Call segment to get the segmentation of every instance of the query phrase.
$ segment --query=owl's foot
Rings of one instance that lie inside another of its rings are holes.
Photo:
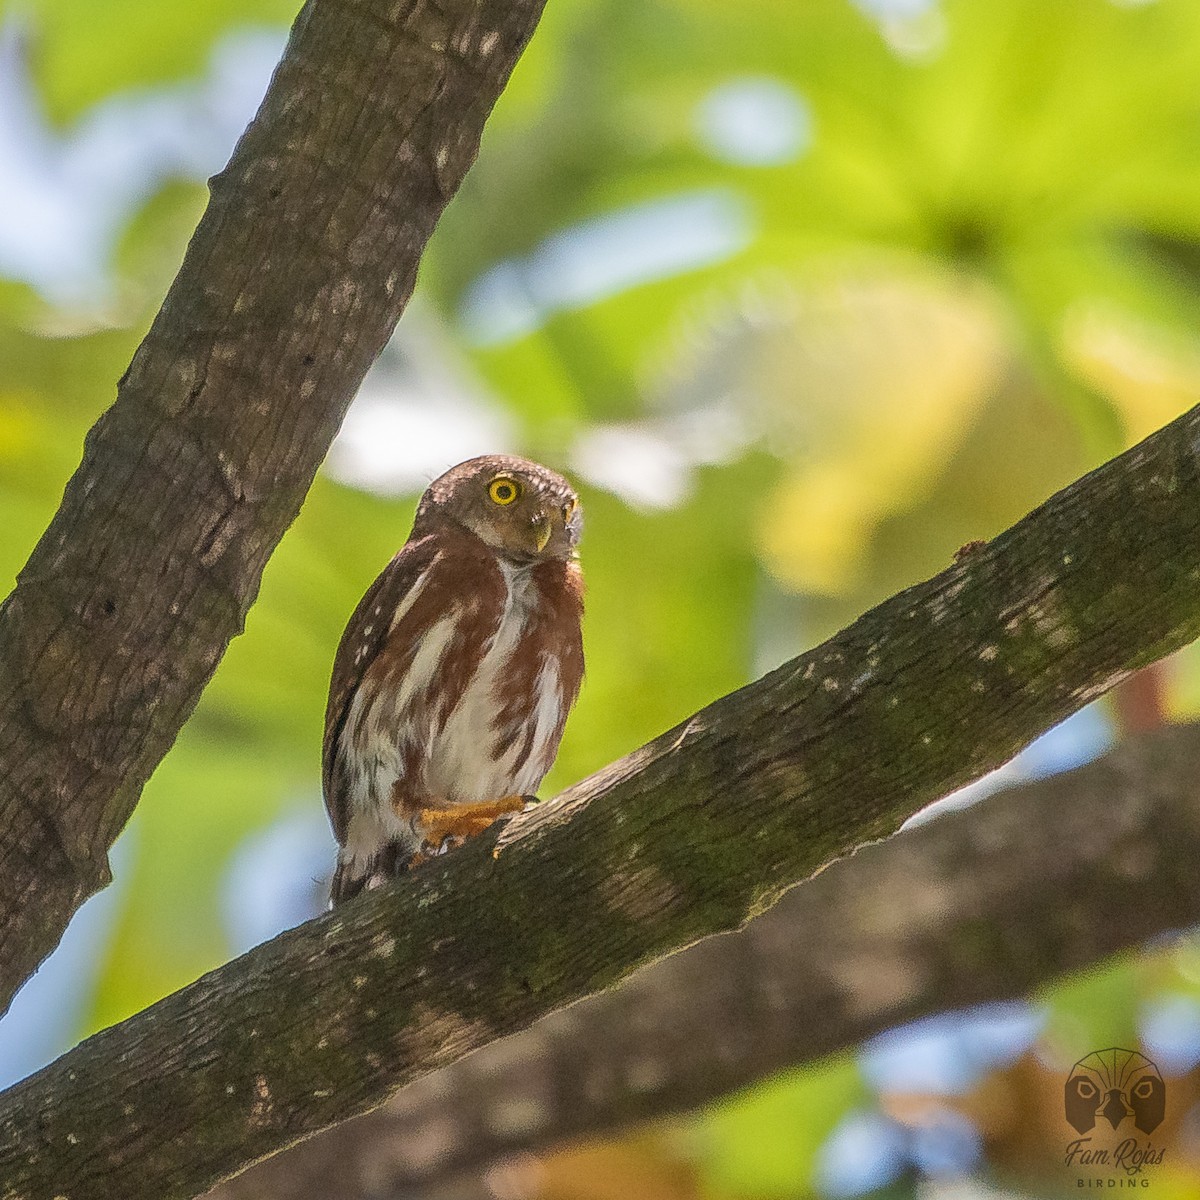
[[[473,804],[458,804],[445,808],[421,808],[417,810],[416,827],[424,838],[423,855],[431,857],[462,844],[465,840],[483,832],[501,817],[524,809],[527,797],[515,795],[497,800]]]

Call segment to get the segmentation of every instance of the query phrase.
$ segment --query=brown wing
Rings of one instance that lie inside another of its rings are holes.
[[[387,641],[394,615],[408,594],[429,568],[438,552],[435,537],[425,536],[406,543],[365,593],[347,624],[335,656],[325,720],[322,762],[322,778],[325,803],[337,841],[344,844],[348,820],[344,798],[338,792],[336,766],[338,742],[353,697],[365,673]]]
[[[560,678],[563,701],[554,739],[556,749],[562,737],[568,716],[578,697],[584,675],[585,666],[582,639],[582,624],[584,601],[584,587],[581,569],[576,561],[571,561],[560,565],[555,563],[556,570],[543,585],[543,593],[552,596],[553,632],[554,644],[558,647]]]

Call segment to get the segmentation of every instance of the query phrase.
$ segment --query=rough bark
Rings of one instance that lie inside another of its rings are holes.
[[[365,1200],[441,1189],[460,1172],[483,1169],[509,1155],[545,1149],[572,1137],[599,1135],[700,1105],[770,1074],[852,1046],[895,1024],[944,1010],[1019,996],[1044,982],[1168,930],[1200,923],[1200,724],[1144,735],[1075,772],[1015,788],[864,849],[786,894],[777,906],[739,932],[713,937],[636,974],[619,988],[584,1000],[405,1088],[383,1107],[267,1160],[211,1192],[207,1200]]]
[[[538,18],[544,0],[308,0],[266,97],[225,170],[211,181],[211,201],[160,312],[119,385],[117,401],[90,432],[81,463],[53,520],[0,611],[0,1009],[56,943],[77,905],[109,880],[108,848],[127,819],[148,776],[171,744],[254,599],[265,560],[296,513],[361,378],[389,336],[412,290],[421,253],[438,217],[475,156],[483,123]]]
[[[401,880],[273,940],[84,1044],[5,1094],[0,1110],[0,1178],[16,1195],[60,1192],[73,1198],[188,1196],[295,1140],[380,1104],[393,1090],[710,933],[736,928],[779,898],[783,891],[864,843],[887,835],[915,810],[1004,761],[1026,742],[1134,670],[1187,642],[1200,630],[1200,406],[1056,496],[1011,529],[933,579],[893,597],[828,642],[731,695],[551,802]]]

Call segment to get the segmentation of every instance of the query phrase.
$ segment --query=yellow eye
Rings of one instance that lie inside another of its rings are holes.
[[[502,477],[493,480],[490,484],[488,490],[489,495],[493,502],[502,506],[507,506],[517,500],[520,494],[519,485],[513,480]]]

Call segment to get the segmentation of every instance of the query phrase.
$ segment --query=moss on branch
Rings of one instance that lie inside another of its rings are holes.
[[[694,1108],[777,1072],[857,1044],[901,1022],[954,1008],[1006,999],[1141,941],[1200,922],[1200,799],[1200,724],[1156,730],[1121,744],[1098,760],[1074,771],[1003,790],[980,804],[942,815],[844,859],[795,889],[738,934],[709,938],[519,1033],[415,1082],[370,1115],[344,1123],[221,1184],[206,1200],[372,1200],[382,1195],[438,1194],[465,1171],[482,1172],[500,1160]]]

